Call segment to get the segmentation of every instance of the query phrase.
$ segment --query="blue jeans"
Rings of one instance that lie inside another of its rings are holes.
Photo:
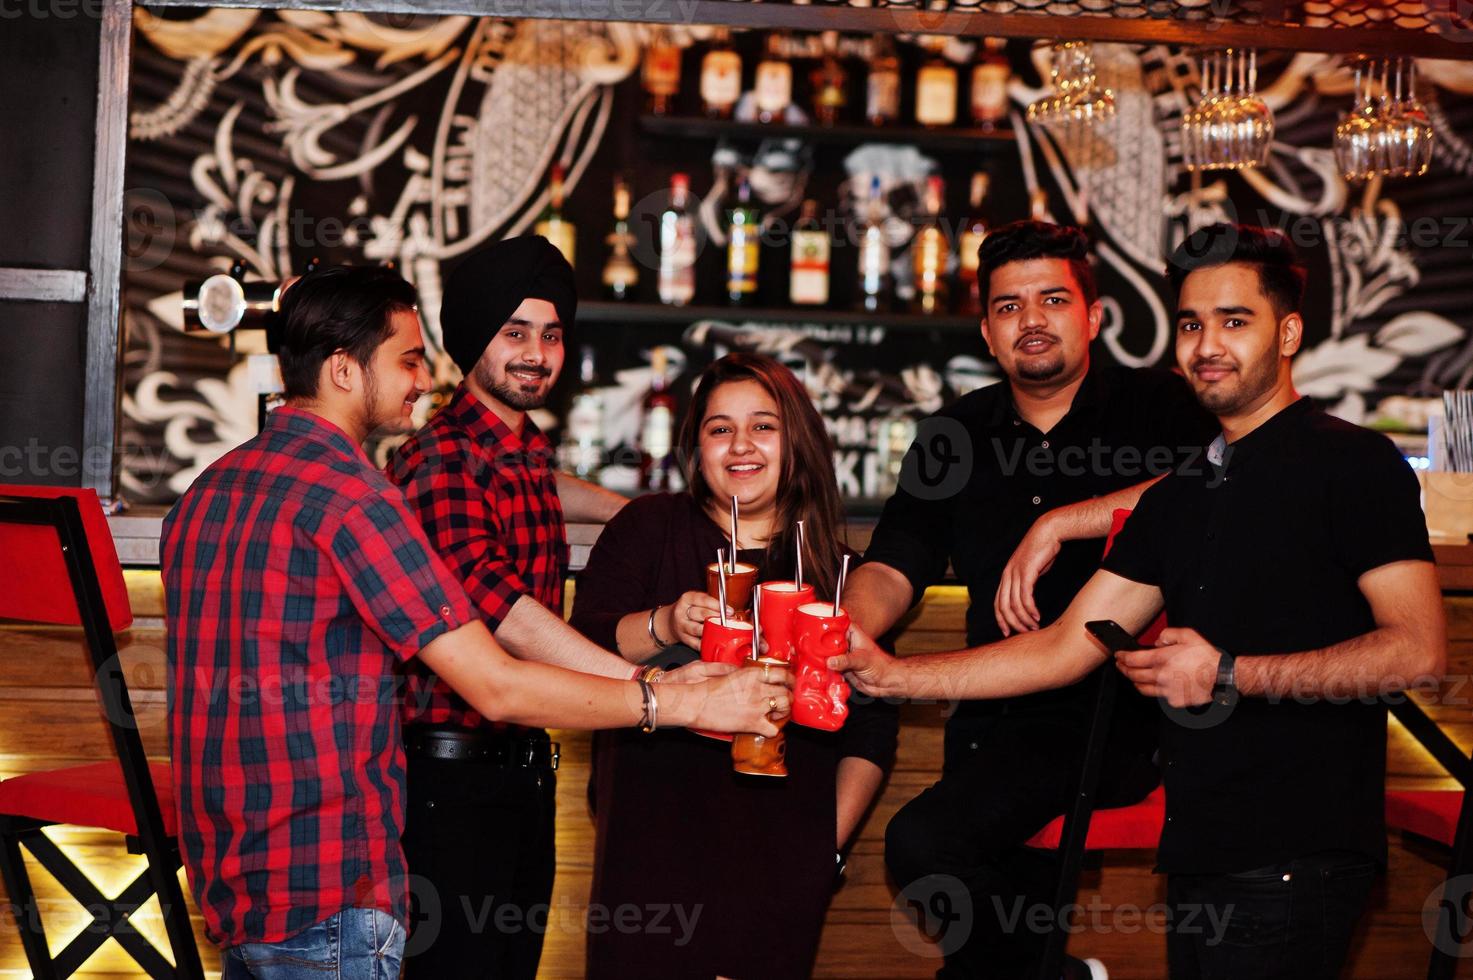
[[[223,954],[224,980],[398,980],[405,939],[404,927],[387,913],[374,909],[351,908],[342,911],[283,941],[271,943],[245,943],[227,949]]]
[[[1366,905],[1377,869],[1371,858],[1348,852],[1323,852],[1278,865],[1227,875],[1168,875],[1167,894],[1172,920],[1167,945],[1171,980],[1332,980],[1342,972],[1356,925]]]

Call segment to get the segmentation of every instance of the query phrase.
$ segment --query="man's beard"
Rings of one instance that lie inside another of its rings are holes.
[[[1020,379],[1035,382],[1042,382],[1052,380],[1062,374],[1065,368],[1065,359],[1062,352],[1055,350],[1055,356],[1044,359],[1036,358],[1021,359],[1015,362],[1017,373]]]
[[[1217,416],[1233,416],[1239,414],[1248,406],[1272,388],[1277,378],[1278,356],[1274,350],[1270,350],[1246,371],[1240,366],[1237,371],[1240,383],[1230,390],[1215,385],[1197,389],[1197,397],[1203,407]]]
[[[366,363],[363,367],[363,422],[365,432],[371,433],[389,426],[392,431],[406,431],[409,424],[404,421],[400,411],[387,412],[380,414],[378,401],[379,387],[376,376]]]
[[[483,363],[477,363],[474,369],[475,379],[488,393],[511,408],[521,412],[543,407],[547,399],[550,388],[546,391],[529,393],[522,390],[519,383],[512,381],[508,375],[507,381],[496,381],[488,364]],[[551,372],[541,369],[545,378],[549,377]]]

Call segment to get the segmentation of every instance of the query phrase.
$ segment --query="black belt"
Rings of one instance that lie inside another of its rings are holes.
[[[560,757],[560,744],[549,740],[546,736],[515,736],[503,733],[425,728],[409,728],[405,732],[406,751],[412,756],[447,761],[469,761],[501,766],[558,768]]]

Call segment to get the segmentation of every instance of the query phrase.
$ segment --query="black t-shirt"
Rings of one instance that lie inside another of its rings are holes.
[[[1235,655],[1289,654],[1323,648],[1372,631],[1377,624],[1356,580],[1365,572],[1396,560],[1432,560],[1416,477],[1386,437],[1326,415],[1303,398],[1227,448],[1222,467],[1204,476],[1170,476],[1146,492],[1103,564],[1111,572],[1162,589],[1169,625],[1195,629],[1208,641]],[[1385,704],[1360,700],[1336,704],[1323,700],[1242,698],[1231,712],[1195,716],[1167,710],[1160,733],[1168,816],[1158,857],[1162,871],[1224,874],[1266,866],[1323,850],[1346,849],[1385,861],[1384,780],[1387,722]]]
[[[949,562],[968,591],[967,643],[974,646],[1001,640],[992,605],[1004,566],[1032,524],[1047,510],[1121,490],[1182,466],[1208,470],[1204,448],[1218,431],[1215,420],[1198,405],[1185,382],[1171,372],[1097,365],[1090,369],[1067,414],[1046,434],[1019,417],[1006,382],[975,391],[921,422],[916,440],[904,460],[899,489],[886,504],[864,558],[891,566],[906,576],[918,601],[925,588],[942,580]],[[1035,601],[1044,626],[1056,619],[1099,565],[1104,543],[1104,538],[1065,542],[1051,569],[1036,584]],[[1092,703],[1092,687],[1084,683],[1008,701],[965,702],[948,723],[948,742],[961,738],[978,715],[997,711],[1045,713],[1072,724],[1084,724]]]

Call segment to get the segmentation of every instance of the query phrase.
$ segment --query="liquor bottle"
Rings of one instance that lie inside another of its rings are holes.
[[[673,109],[673,101],[680,88],[681,52],[664,30],[657,27],[653,32],[650,42],[645,51],[642,72],[642,82],[648,97],[648,111],[655,115],[668,115]]]
[[[862,308],[875,313],[885,306],[890,289],[890,251],[884,228],[884,215],[880,177],[874,176],[871,181],[864,217],[861,227],[858,255],[858,265]]]
[[[987,131],[995,129],[1006,119],[1008,110],[1007,87],[1010,76],[1010,65],[1003,50],[1005,41],[994,38],[986,38],[978,46],[971,72],[970,87],[970,107],[972,124]]]
[[[892,124],[899,118],[901,81],[899,60],[892,40],[889,35],[881,34],[876,37],[866,87],[866,119],[871,125],[878,126]]]
[[[916,234],[911,245],[914,289],[914,305],[919,312],[932,313],[946,310],[947,284],[946,279],[949,251],[946,235],[940,224],[943,201],[943,181],[939,175],[931,175],[928,179],[923,204],[924,222]]]
[[[728,299],[734,305],[742,305],[751,302],[756,293],[760,250],[760,214],[751,203],[751,190],[749,182],[745,178],[739,181],[736,206],[728,211],[727,286]]]
[[[961,312],[972,314],[980,312],[980,298],[978,286],[979,249],[990,229],[983,212],[983,204],[989,185],[989,176],[984,172],[980,171],[973,174],[970,190],[970,213],[959,237],[959,254],[958,287]]]
[[[705,113],[709,118],[730,119],[742,93],[742,59],[731,43],[730,34],[728,28],[716,28],[712,46],[703,59],[700,80],[700,92]]]
[[[570,265],[574,265],[576,227],[563,217],[564,190],[564,169],[561,163],[554,163],[551,170],[549,200],[534,227],[535,233],[546,237],[563,255]]]
[[[823,56],[811,74],[814,104],[814,116],[820,125],[831,126],[838,122],[847,101],[847,73],[838,56],[837,48],[838,34],[833,31],[825,31],[822,36]]]
[[[666,352],[662,347],[655,347],[651,356],[652,375],[651,386],[644,399],[640,441],[639,485],[642,490],[657,491],[670,490],[675,476],[674,437],[675,399],[670,391],[666,375],[668,368]]]
[[[563,470],[585,480],[596,482],[604,461],[604,409],[603,400],[596,387],[594,348],[585,345],[580,350],[579,388],[572,398],[559,451],[559,462]]]
[[[639,277],[638,267],[632,259],[631,252],[637,241],[629,228],[630,195],[627,183],[622,176],[614,179],[614,226],[606,241],[611,250],[602,272],[602,280],[606,295],[613,300],[623,301],[631,299]]]
[[[831,245],[828,233],[817,220],[817,201],[805,200],[792,236],[790,274],[790,301],[796,305],[825,305],[829,299],[829,272]]]
[[[689,209],[689,178],[685,173],[672,174],[670,200],[660,217],[660,248],[658,278],[658,294],[661,302],[669,305],[684,306],[694,298],[696,248],[694,219]]]
[[[765,56],[757,66],[755,85],[755,99],[758,121],[764,123],[783,122],[792,97],[792,69],[784,54],[786,35],[781,32],[768,35]]]
[[[945,40],[931,37],[923,45],[928,51],[926,59],[918,71],[917,81],[915,115],[917,123],[929,127],[942,127],[954,124],[957,110],[957,70],[943,55]]]

